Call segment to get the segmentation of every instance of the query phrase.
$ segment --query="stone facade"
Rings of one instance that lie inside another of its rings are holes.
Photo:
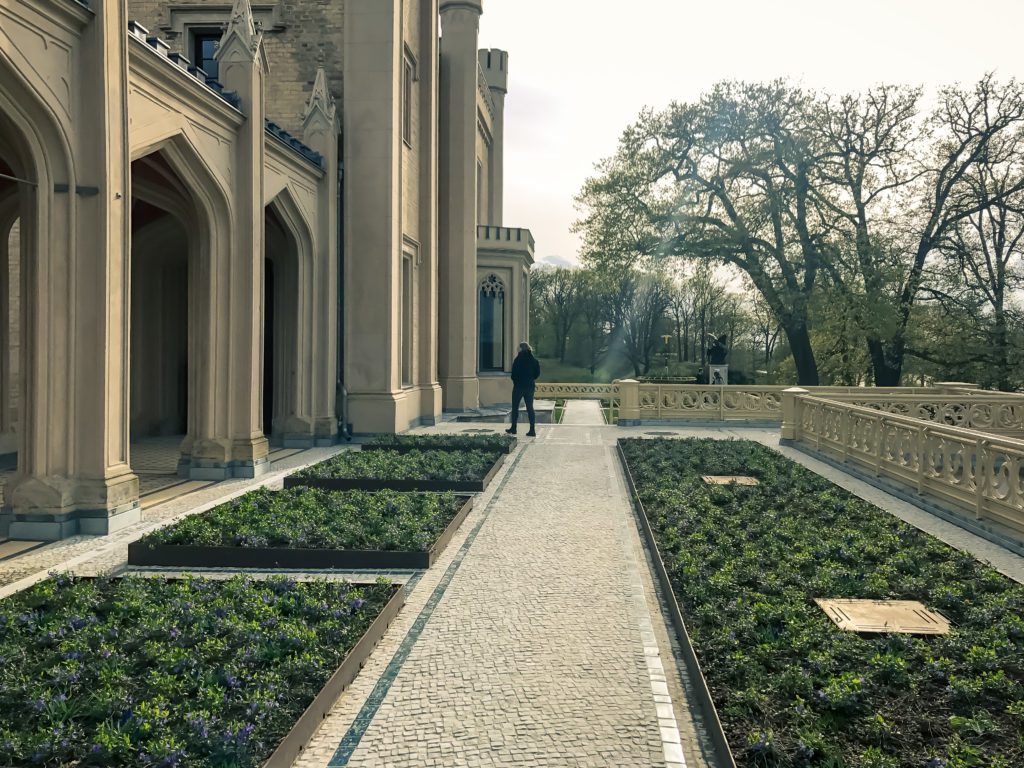
[[[138,520],[138,479],[132,470],[132,444],[151,437],[181,436],[180,474],[201,479],[259,475],[267,469],[268,446],[330,445],[343,432],[400,431],[479,404],[480,280],[503,269],[504,302],[488,305],[492,326],[507,329],[509,346],[525,333],[525,274],[532,260],[532,238],[522,229],[516,245],[480,246],[478,223],[501,224],[502,102],[507,83],[507,53],[476,50],[480,3],[430,0],[189,0],[0,0],[0,265],[0,326],[0,454],[16,457],[17,471],[5,490],[0,535],[44,539],[117,530]]]

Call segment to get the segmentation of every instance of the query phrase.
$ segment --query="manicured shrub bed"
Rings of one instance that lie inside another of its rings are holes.
[[[381,489],[439,491],[482,491],[504,461],[504,455],[493,451],[416,451],[404,452],[380,450],[376,451],[344,451],[323,462],[312,466],[285,478],[285,488],[308,486],[339,490],[352,489],[377,490]]]
[[[469,435],[465,434],[441,434],[407,435],[382,434],[374,437],[363,445],[363,450],[392,450],[404,452],[415,450],[434,450],[465,451],[482,450],[510,454],[518,442],[514,436],[503,434]]]
[[[129,563],[138,565],[253,567],[428,568],[468,513],[472,498],[447,493],[402,493],[394,491],[334,491],[301,487],[282,491],[256,490],[215,508],[149,534],[129,547]]]
[[[1016,768],[1024,765],[1024,586],[846,492],[772,450],[750,441],[678,440],[620,440],[620,446],[650,523],[733,753],[740,766],[830,766],[834,768]],[[816,597],[918,600],[952,620],[955,630],[946,636],[860,635],[840,631],[812,601]],[[703,474],[748,474],[761,480],[759,487],[709,486],[700,480]]]
[[[270,756],[395,593],[390,583],[358,587],[341,582],[298,582],[280,577],[262,582],[240,577],[229,580],[124,578],[76,580],[60,574],[0,602],[0,766],[230,766],[256,768]]]

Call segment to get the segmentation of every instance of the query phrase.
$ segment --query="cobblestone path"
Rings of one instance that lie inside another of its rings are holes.
[[[562,421],[562,425],[577,425],[600,426],[604,424],[599,401],[591,400],[566,400]]]
[[[543,427],[536,442],[523,439],[503,484],[479,505],[465,525],[472,530],[447,569],[451,579],[426,583],[439,564],[417,586],[403,614],[350,691],[341,699],[299,766],[352,766],[362,768],[442,766],[703,766],[694,754],[696,737],[681,702],[675,667],[612,446],[600,427]]]

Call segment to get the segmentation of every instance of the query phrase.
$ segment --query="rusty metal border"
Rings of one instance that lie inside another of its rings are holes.
[[[394,593],[375,620],[345,658],[332,676],[285,736],[271,756],[262,764],[262,768],[290,768],[301,755],[317,730],[345,689],[352,683],[391,623],[405,603],[405,588],[399,584],[394,586]]]
[[[472,509],[474,497],[465,496],[462,505],[448,525],[427,551],[395,551],[241,547],[180,545],[160,545],[152,547],[137,541],[128,545],[128,564],[132,566],[150,566],[187,568],[324,569],[356,570],[425,569],[433,565],[453,537]]]
[[[692,689],[698,701],[705,729],[714,749],[714,756],[719,768],[736,768],[736,763],[720,720],[685,624],[684,616],[677,600],[666,568],[657,545],[649,519],[637,492],[636,487],[619,439],[616,443],[616,448],[626,479],[634,509],[637,514],[645,540],[650,550],[654,571],[662,589],[671,622],[675,629],[686,668],[692,682]]]

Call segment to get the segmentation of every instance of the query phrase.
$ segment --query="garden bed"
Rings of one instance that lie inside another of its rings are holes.
[[[360,586],[339,582],[302,582],[281,578],[258,581],[241,576],[229,580],[126,578],[73,579],[60,574],[0,602],[0,765],[84,766],[234,766],[238,768],[284,768],[294,761],[338,696],[353,679],[404,602],[404,589],[387,583]]]
[[[505,454],[480,451],[412,451],[404,453],[383,450],[379,451],[344,451],[325,461],[284,478],[284,488],[309,487],[336,490],[450,491],[458,493],[482,492],[497,473],[505,460]]]
[[[511,454],[517,444],[517,438],[508,434],[496,434],[482,435],[448,434],[404,435],[385,434],[376,436],[362,446],[362,450],[385,450],[401,452],[409,452],[415,450],[469,451],[480,450]]]
[[[472,508],[472,497],[443,494],[385,492],[339,492],[313,488],[297,488],[278,492],[261,489],[157,531],[129,545],[128,563],[140,566],[191,567],[343,569],[427,569],[436,561]]]
[[[620,451],[664,581],[678,608],[683,644],[691,643],[713,706],[711,724],[719,718],[736,765],[752,767],[831,766],[846,768],[1015,768],[1024,762],[1024,586],[848,493],[765,446],[746,441],[681,440],[619,440]],[[944,636],[862,635],[839,630],[814,602],[815,597],[917,600],[951,620],[954,630]],[[759,487],[707,486],[701,475],[745,474],[759,478]]]

